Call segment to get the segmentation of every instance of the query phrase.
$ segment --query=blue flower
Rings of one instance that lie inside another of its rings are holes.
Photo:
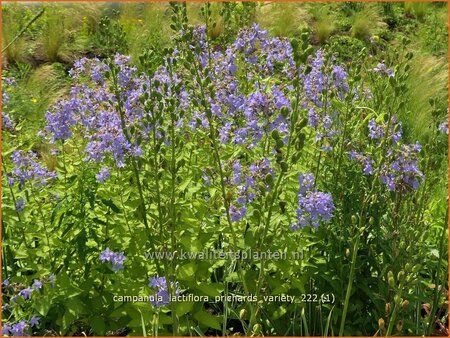
[[[3,323],[2,329],[2,333],[3,337],[5,335],[10,335],[13,333],[11,332],[12,326],[6,323],[4,325]]]
[[[14,151],[11,157],[12,161],[15,166],[11,173],[12,177],[14,181],[19,183],[19,189],[21,189],[25,184],[28,181],[32,183],[36,186],[43,186],[47,184],[51,180],[56,178],[56,172],[50,172],[45,168],[40,165],[37,161],[37,155],[33,152],[25,153],[19,150],[20,151]],[[25,202],[20,202],[23,207]]]
[[[104,263],[104,262],[108,262],[112,264],[113,265],[112,267],[113,271],[117,271],[121,270],[124,266],[124,261],[126,258],[123,253],[117,253],[112,251],[108,248],[106,248],[100,255],[100,261]]]
[[[447,134],[448,134],[448,121],[444,121],[444,122],[440,124],[438,128],[440,132]]]
[[[35,279],[32,286],[36,289],[41,289],[43,285],[42,282],[36,279]]]
[[[111,169],[107,167],[103,167],[97,175],[96,173],[96,181],[99,183],[104,183],[106,179],[107,179],[110,177]]]
[[[376,123],[375,119],[372,118],[369,122],[368,126],[369,132],[369,137],[372,139],[379,139],[383,137],[384,133],[384,132],[383,128]]]
[[[39,323],[40,317],[34,316],[33,315],[29,322],[30,327],[34,327],[38,325],[39,325]]]
[[[290,225],[290,230],[298,230],[303,227],[311,225],[317,228],[322,220],[324,222],[329,222],[333,215],[335,208],[331,194],[318,191],[314,188],[315,180],[313,174],[301,174],[299,177],[299,183],[300,187],[298,197],[297,222]]]
[[[29,287],[24,289],[23,289],[19,292],[19,296],[23,297],[23,299],[28,300],[26,299],[30,299],[33,291],[33,289]]]
[[[2,129],[4,130],[11,131],[15,128],[14,127],[12,120],[9,115],[3,112],[1,113],[2,117]],[[4,101],[3,104],[5,104]]]
[[[168,305],[170,302],[170,297],[166,277],[160,277],[156,276],[149,279],[149,283],[148,285],[156,290],[156,299],[151,301],[152,305],[156,307],[160,307],[164,305]],[[180,292],[180,290],[177,283],[172,283],[171,285],[175,290],[175,295],[178,296]]]
[[[230,208],[230,216],[232,221],[234,222],[238,222],[243,219],[246,215],[247,211],[247,209],[245,206],[238,208],[236,206],[232,205]]]
[[[14,336],[27,336],[29,335],[27,331],[28,327],[28,324],[25,322],[27,321],[22,320],[15,324],[14,324],[10,330],[10,333]]]
[[[21,212],[25,209],[25,204],[26,204],[24,199],[22,198],[16,201],[16,211],[20,213]]]
[[[386,66],[383,62],[379,62],[375,68],[373,68],[373,71],[382,75],[387,76],[389,77],[394,76],[394,71]]]

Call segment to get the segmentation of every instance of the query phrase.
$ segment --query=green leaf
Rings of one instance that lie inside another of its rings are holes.
[[[45,295],[41,297],[36,297],[33,304],[34,307],[39,314],[44,317],[46,316],[51,306],[51,302],[48,295]]]
[[[113,212],[117,213],[121,213],[121,210],[115,205],[111,199],[101,199],[102,203],[110,208]]]
[[[187,302],[176,302],[175,307],[175,311],[178,316],[182,316],[191,311],[192,311],[194,304],[194,302],[189,302],[185,301]]]
[[[221,322],[220,318],[217,317],[210,314],[202,309],[195,314],[194,313],[194,318],[201,324],[206,326],[210,328],[214,328],[215,329],[220,330],[221,326]]]
[[[182,265],[178,270],[178,278],[181,280],[188,280],[194,277],[195,273],[197,269],[197,264],[196,266],[195,262],[189,262],[189,263]]]
[[[90,318],[89,322],[91,327],[93,330],[95,335],[102,336],[104,336],[106,332],[106,327],[105,322],[102,317],[97,316],[95,317]]]
[[[213,297],[220,296],[224,289],[223,285],[222,285],[218,283],[207,284],[205,283],[200,283],[196,288],[204,294],[208,296]]]
[[[76,318],[75,317],[70,311],[66,310],[62,318],[62,322],[61,327],[63,332],[65,333],[70,327],[73,322]]]

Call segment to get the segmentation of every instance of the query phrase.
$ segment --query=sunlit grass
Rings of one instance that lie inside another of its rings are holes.
[[[380,15],[378,7],[374,6],[371,4],[365,4],[364,8],[353,16],[353,22],[351,30],[351,34],[352,36],[361,40],[366,41],[380,29],[384,28],[386,25],[383,21]]]
[[[261,25],[262,27],[267,28],[272,35],[277,36],[291,36],[296,34],[302,28],[308,25],[308,22],[312,20],[306,8],[306,5],[301,3],[285,3],[273,2],[271,3],[263,3],[259,8],[257,12],[257,20]]]
[[[409,95],[409,105],[410,115],[403,119],[413,135],[419,140],[425,140],[427,136],[431,133],[432,115],[432,109],[429,103],[429,99],[435,97],[440,98],[441,103],[446,102],[447,92],[446,86],[448,81],[448,65],[444,57],[439,58],[421,53],[414,58],[412,64],[411,75],[408,81],[409,92],[404,94]]]
[[[24,36],[20,36],[14,41],[13,41],[19,33],[25,23],[24,16],[26,8],[15,3],[6,5],[3,5],[2,14],[2,50],[9,45],[9,46],[2,54],[2,56],[7,63],[22,62],[26,61],[27,57],[27,43]]]

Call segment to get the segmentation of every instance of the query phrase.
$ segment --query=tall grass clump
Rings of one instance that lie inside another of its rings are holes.
[[[404,118],[405,122],[410,129],[412,134],[415,135],[422,141],[432,133],[432,108],[429,103],[429,98],[437,98],[441,106],[446,106],[447,98],[448,66],[444,57],[438,58],[430,55],[420,54],[413,59],[411,66],[411,75],[408,81],[409,92],[407,94],[409,98],[408,103],[411,115]]]
[[[371,5],[373,4],[365,4],[364,8],[360,11],[354,14],[353,19],[351,30],[351,36],[361,40],[366,41],[381,28],[385,27],[386,25],[382,20],[379,14],[377,7]]]
[[[264,3],[258,8],[257,15],[257,20],[261,25],[262,27],[267,28],[272,35],[277,36],[283,36],[287,37],[295,35],[301,28],[304,28],[311,19],[304,3],[282,3],[273,2],[269,3]]]
[[[26,62],[28,53],[26,37],[22,35],[18,37],[17,36],[26,23],[29,18],[29,14],[27,15],[26,9],[21,5],[14,3],[2,4],[2,50],[9,45],[9,47],[2,53],[5,63]]]
[[[41,33],[40,40],[43,56],[47,61],[54,62],[59,60],[66,37],[67,31],[65,26],[66,14],[65,9],[60,7],[62,5],[56,4],[57,5],[52,4],[46,8],[44,19],[44,25]]]
[[[35,103],[36,108],[34,116],[30,116],[29,119],[39,118],[43,118],[43,114],[48,106],[57,99],[61,98],[67,91],[68,80],[65,73],[65,69],[63,65],[59,63],[55,63],[51,64],[45,64],[34,70],[26,81],[25,87],[31,95],[31,98]]]
[[[310,12],[315,22],[314,26],[314,30],[316,38],[320,44],[324,44],[331,35],[335,29],[335,23],[333,17],[329,11],[329,7],[321,5],[316,4],[312,4],[310,8]]]
[[[423,21],[430,10],[430,3],[428,2],[404,2],[404,7],[405,15],[410,17],[414,17],[418,19],[419,21]]]

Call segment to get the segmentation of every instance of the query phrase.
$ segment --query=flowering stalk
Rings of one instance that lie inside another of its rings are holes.
[[[273,192],[271,195],[270,201],[268,204],[268,213],[264,229],[261,238],[260,245],[263,245],[267,235],[268,229],[269,229],[273,211],[274,203],[277,198],[279,193],[278,191],[281,183],[283,179],[287,168],[283,168],[281,165],[281,171],[279,175],[275,184]],[[290,121],[286,159],[289,161],[290,152],[292,143],[294,127],[296,122],[296,118],[298,115],[298,109],[300,89],[299,80],[296,87],[296,97],[294,109],[292,110],[291,115],[289,121]],[[262,257],[261,262],[260,268],[259,275],[256,285],[257,285],[256,292],[256,299],[259,296],[264,278],[265,270],[264,272],[266,262],[265,257]],[[246,331],[247,336],[253,328],[256,321],[256,313],[252,311],[247,333]]]
[[[392,114],[393,114],[392,109],[389,109],[387,126],[382,143],[382,155],[380,163],[372,181],[371,188],[369,192],[364,199],[361,208],[359,219],[359,229],[362,229],[363,222],[366,218],[367,214],[367,208],[370,201],[373,197],[377,197],[373,194],[384,163],[386,159],[388,141],[391,136],[389,131],[391,130]],[[351,293],[353,283],[354,271],[354,265],[356,264],[357,254],[359,244],[359,240],[360,234],[358,233],[354,248],[352,259],[351,268],[344,305],[339,333],[339,336],[342,336],[344,331],[346,315],[347,315],[349,298]],[[395,103],[395,97],[394,100]]]
[[[154,189],[156,193],[157,221],[159,228],[159,235],[161,244],[166,250],[165,235],[165,230],[164,226],[166,221],[164,218],[162,202],[161,180],[159,174],[160,163],[159,152],[162,142],[159,138],[157,129],[159,116],[147,105],[148,101],[145,105],[145,111],[150,118],[151,126],[151,140],[153,148],[149,157],[153,166],[153,179],[155,183]],[[175,252],[176,240],[175,236],[176,214],[175,202],[176,174],[176,165],[175,132],[175,120],[174,113],[170,111],[171,119],[169,131],[171,140],[170,149],[171,158],[169,170],[171,174],[170,185],[170,201],[169,205],[170,237],[172,252]],[[172,286],[172,282],[165,282],[169,299],[167,304],[170,304],[173,324],[173,335],[178,335],[179,330],[178,317],[175,310],[176,303],[170,301],[170,297],[175,296],[175,290]],[[163,263],[167,278],[170,280],[175,276],[175,267],[169,263],[169,259],[164,259]],[[157,92],[152,90],[154,82],[150,82],[148,90],[152,95]],[[173,79],[172,69],[169,62],[169,78]],[[160,272],[158,272],[159,277],[164,275]]]
[[[196,78],[200,88],[200,92],[206,113],[206,115],[209,125],[209,131],[210,137],[213,147],[213,152],[220,179],[221,190],[226,214],[227,223],[231,232],[234,250],[236,251],[238,247],[238,243],[236,233],[231,220],[230,211],[230,206],[225,187],[225,178],[220,157],[216,136],[217,132],[215,128],[212,113],[210,107],[205,103],[207,102],[206,98],[204,85],[200,75],[198,59],[194,56],[194,60],[197,60],[194,67],[196,74]],[[244,276],[239,266],[240,262],[238,260],[237,264],[238,274],[242,282],[245,293],[248,294],[249,290]],[[250,302],[251,317],[255,315],[254,305]],[[225,313],[227,309],[224,310],[224,321],[226,325],[227,314]],[[185,50],[189,51],[189,47]]]
[[[150,228],[148,224],[147,215],[147,211],[143,191],[140,179],[139,171],[136,160],[132,155],[131,157],[131,163],[137,186],[140,200],[142,208],[142,217],[144,225],[148,234],[150,233]],[[117,100],[117,107],[121,123],[122,130],[125,137],[131,145],[131,139],[127,131],[124,114],[123,108],[123,104],[121,99],[117,81],[117,77],[115,73],[115,67],[111,67],[111,72],[113,81],[114,91],[115,96]],[[156,261],[156,268],[159,275],[163,275],[158,261]],[[156,249],[154,242],[150,239],[150,243],[155,253]]]
[[[397,318],[399,312],[401,308],[402,301],[401,297],[405,281],[404,274],[400,281],[400,286],[399,284],[398,293],[395,295],[394,300],[394,308],[391,315],[386,333],[386,337],[391,336],[393,328]]]

